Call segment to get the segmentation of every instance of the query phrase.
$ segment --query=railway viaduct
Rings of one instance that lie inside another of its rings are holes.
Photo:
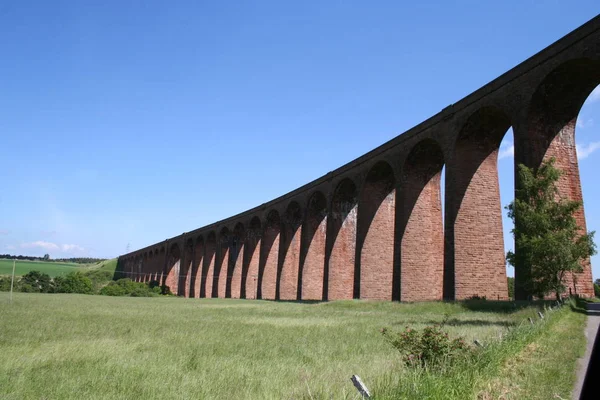
[[[594,88],[600,84],[600,15],[489,83],[425,121],[355,160],[287,194],[240,214],[119,257],[118,272],[138,281],[156,280],[170,287],[172,292],[185,297],[220,297],[295,300],[372,299],[411,301],[467,298],[475,295],[495,299],[508,297],[497,165],[499,146],[508,129],[513,128],[515,152],[514,162],[537,168],[544,159],[554,156],[563,172],[559,185],[560,195],[573,199],[582,199],[575,143],[576,120],[581,106]],[[584,296],[593,296],[590,260],[585,260],[583,272],[570,277],[568,284],[574,292]],[[523,284],[526,269],[519,265],[515,271],[517,299],[529,296]],[[446,170],[444,199],[440,193],[440,177],[443,166]],[[575,217],[585,230],[583,207]]]

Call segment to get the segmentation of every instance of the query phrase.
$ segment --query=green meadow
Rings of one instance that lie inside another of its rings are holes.
[[[582,353],[584,315],[570,311],[567,307],[549,312],[547,318],[531,327],[527,317],[537,318],[537,307],[502,303],[414,303],[345,301],[324,303],[304,303],[219,299],[189,299],[174,297],[142,298],[60,294],[15,293],[13,304],[8,304],[8,293],[0,293],[0,399],[348,399],[359,398],[349,378],[357,373],[377,398],[494,398],[514,381],[509,376],[521,367],[518,396],[505,398],[544,398],[549,392],[567,399],[573,383],[575,359]],[[409,370],[402,362],[400,355],[382,338],[381,329],[422,328],[447,319],[445,328],[452,337],[462,336],[471,344],[475,338],[485,345],[475,364],[459,367],[456,372],[437,377],[435,372]],[[536,361],[536,373],[529,377],[527,363],[519,363],[519,359]],[[535,385],[547,385],[544,393],[536,391]],[[534,343],[539,355],[527,349]]]
[[[92,269],[107,270],[113,272],[115,271],[117,259],[112,259],[93,264],[80,264],[74,263],[52,262],[21,260],[16,260],[15,269],[15,276],[21,276],[33,270],[39,271],[47,274],[51,277],[60,276],[76,271],[88,271]],[[5,275],[11,275],[13,267],[13,260],[7,259],[0,259],[0,276]]]
[[[81,269],[82,265],[74,263],[48,262],[40,261],[16,260],[15,271],[15,275],[20,276],[25,274],[30,271],[35,270],[45,273],[52,277],[61,275],[65,275],[71,272],[76,271]],[[13,267],[13,260],[7,259],[0,259],[0,275],[11,275]]]

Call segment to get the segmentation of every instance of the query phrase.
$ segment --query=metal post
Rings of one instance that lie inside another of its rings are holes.
[[[9,303],[12,303],[13,294],[13,290],[15,273],[16,260],[13,260],[13,266],[11,282],[10,295],[9,299]]]

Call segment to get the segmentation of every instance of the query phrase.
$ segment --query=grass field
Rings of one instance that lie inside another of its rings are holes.
[[[107,270],[114,273],[117,259],[116,258],[93,264],[81,264],[73,263],[51,262],[38,261],[20,260],[16,260],[15,275],[18,276],[22,276],[30,271],[35,270],[45,273],[52,277],[63,275],[76,271],[87,271],[93,269]],[[13,260],[5,259],[0,259],[0,276],[5,275],[12,275]]]
[[[486,343],[497,341],[500,334],[516,327],[536,312],[534,308],[502,312],[472,310],[460,304],[440,303],[407,304],[351,301],[307,304],[226,299],[142,298],[117,298],[100,296],[15,293],[14,304],[8,304],[8,294],[0,292],[0,399],[134,399],[243,399],[358,398],[349,378],[357,373],[379,398],[421,398],[423,393],[397,397],[396,379],[406,373],[398,355],[383,339],[379,331],[383,327],[400,329],[406,325],[418,328],[442,320],[444,314],[450,315],[447,328],[451,335],[463,335],[470,341],[476,338]],[[572,337],[584,337],[577,320]],[[583,320],[583,315],[566,310],[555,314],[569,313]],[[561,361],[561,370],[568,372],[569,364]],[[493,391],[477,380],[481,390]]]
[[[16,260],[15,275],[19,276],[23,275],[32,270],[36,270],[47,274],[52,277],[61,275],[65,275],[71,272],[78,270],[82,267],[82,264],[53,262],[34,261],[22,260]],[[12,275],[13,260],[5,259],[0,259],[0,275]]]

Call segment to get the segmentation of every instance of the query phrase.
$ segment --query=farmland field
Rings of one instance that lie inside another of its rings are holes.
[[[74,263],[48,262],[40,261],[16,260],[15,275],[20,276],[25,274],[30,271],[35,270],[48,274],[52,277],[60,275],[64,275],[80,269],[83,265]],[[7,259],[0,259],[0,275],[12,275],[13,260]]]
[[[451,336],[462,335],[469,341],[492,342],[537,312],[533,308],[487,311],[477,311],[458,303],[425,303],[409,304],[349,301],[311,304],[227,299],[143,298],[121,298],[65,294],[36,294],[16,293],[13,304],[8,304],[8,294],[0,294],[0,398],[5,399],[131,399],[135,398],[152,399],[241,399],[356,398],[356,392],[348,378],[357,373],[369,387],[377,392],[392,371],[402,371],[400,356],[382,339],[381,328],[401,329],[406,325],[417,328],[449,318],[447,328]]]
[[[95,269],[104,270],[114,273],[116,266],[117,258],[103,261],[93,264],[84,264],[57,262],[52,262],[21,260],[16,260],[15,276],[21,276],[33,270],[39,271],[47,274],[51,277],[67,274],[74,271],[87,271]],[[0,259],[0,276],[5,275],[12,275],[13,260],[7,259]]]

